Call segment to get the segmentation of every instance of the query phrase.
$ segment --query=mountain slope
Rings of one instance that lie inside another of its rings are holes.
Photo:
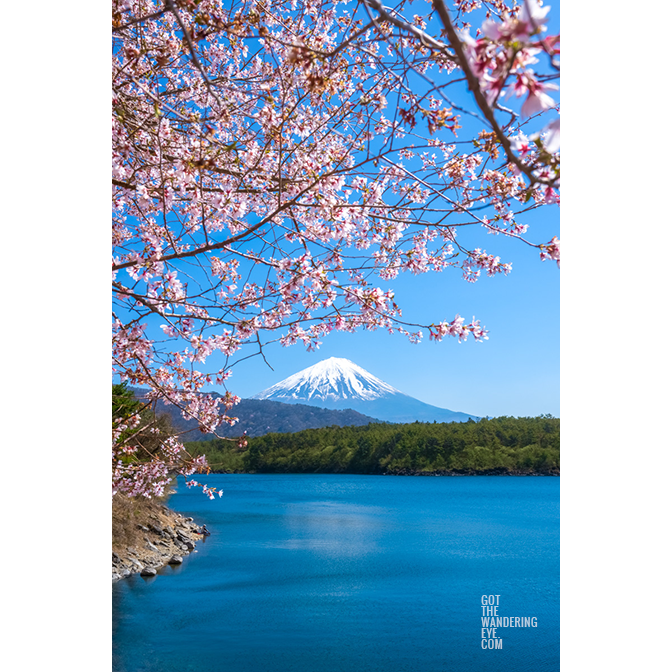
[[[377,378],[349,360],[332,357],[296,373],[277,384],[252,397],[254,399],[271,399],[288,403],[303,402],[338,402],[349,399],[360,401],[369,401],[389,395],[401,394],[398,390]]]
[[[477,420],[477,416],[441,408],[423,402],[404,394],[347,359],[331,357],[305,369],[253,396],[252,398],[278,401],[291,404],[307,404],[332,409],[342,409],[349,408],[369,416],[388,422],[464,422],[470,418]]]
[[[247,437],[255,437],[270,433],[285,433],[334,426],[344,427],[353,425],[361,426],[380,421],[350,409],[333,410],[302,404],[290,404],[267,400],[243,399],[232,409],[231,414],[239,418],[239,422],[232,426],[222,424],[217,431],[218,436],[236,438],[247,432]],[[173,405],[161,403],[158,408],[159,415],[165,413],[170,417],[172,426],[179,432],[184,432],[180,438],[185,441],[199,441],[213,438],[213,436],[201,433],[195,420],[187,420],[183,418],[180,411]],[[140,388],[132,388],[137,398],[142,398],[145,392]]]

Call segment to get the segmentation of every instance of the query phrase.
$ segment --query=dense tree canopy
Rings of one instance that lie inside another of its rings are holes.
[[[180,406],[185,417],[196,418],[207,433],[223,422],[234,423],[235,394],[213,397],[199,393],[207,383],[225,387],[232,366],[274,340],[314,348],[328,332],[384,328],[418,341],[426,330],[431,338],[488,338],[479,321],[429,315],[425,324],[407,324],[387,282],[400,274],[456,269],[467,281],[511,271],[511,265],[492,252],[496,235],[476,246],[464,230],[515,237],[545,259],[559,260],[559,240],[536,240],[525,219],[529,211],[559,203],[559,123],[557,102],[551,97],[559,71],[559,37],[546,32],[547,10],[534,0],[459,0],[449,7],[444,1],[402,0],[393,7],[366,0],[113,0],[112,138],[113,142],[113,372],[123,381],[149,388],[149,401],[162,399]],[[159,495],[173,470],[188,475],[206,468],[205,459],[188,457],[177,437],[166,437],[150,461],[129,459],[139,451],[131,430],[143,423],[138,415],[116,419],[113,448],[113,493]]]
[[[560,420],[549,415],[533,418],[519,418],[505,417],[460,423],[425,423],[397,424],[381,423],[355,427],[333,427],[306,430],[295,433],[274,433],[251,439],[246,450],[242,450],[221,439],[187,445],[193,450],[203,451],[214,471],[280,472],[301,473],[425,473],[430,472],[477,473],[560,473]]]

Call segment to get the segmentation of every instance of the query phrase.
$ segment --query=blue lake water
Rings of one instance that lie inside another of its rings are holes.
[[[211,502],[200,491],[180,486],[168,506],[207,525],[212,533],[181,566],[164,568],[149,580],[138,575],[113,583],[113,669],[118,672],[535,672],[559,671],[559,477],[404,477],[353,475],[209,475],[207,483],[224,489],[224,497]],[[482,649],[482,595],[499,595],[499,617],[537,617],[537,627],[497,629],[502,649]]]

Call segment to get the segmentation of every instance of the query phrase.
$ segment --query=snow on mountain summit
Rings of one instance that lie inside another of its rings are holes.
[[[264,400],[334,409],[352,409],[378,421],[391,422],[464,422],[470,419],[478,420],[477,416],[429,405],[405,394],[379,379],[348,359],[331,357],[305,369],[253,396],[252,399]]]
[[[401,394],[398,390],[374,376],[349,360],[342,358],[330,357],[289,377],[252,397],[256,399],[271,399],[279,401],[302,401],[306,402],[352,400],[369,401],[390,395]]]

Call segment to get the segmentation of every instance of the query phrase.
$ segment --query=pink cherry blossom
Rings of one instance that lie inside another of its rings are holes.
[[[159,496],[176,473],[211,498],[218,494],[202,480],[209,467],[201,457],[188,454],[178,436],[163,436],[147,417],[164,402],[175,405],[205,433],[237,423],[234,369],[271,342],[317,349],[331,332],[384,329],[419,344],[427,332],[431,340],[487,341],[487,331],[476,318],[447,320],[439,313],[412,324],[397,303],[391,283],[405,273],[456,272],[472,283],[515,272],[497,245],[500,235],[522,239],[545,259],[559,260],[559,240],[539,244],[526,211],[557,206],[559,199],[559,125],[554,98],[560,36],[544,37],[549,9],[532,0],[497,0],[497,16],[480,0],[436,1],[405,16],[375,0],[355,1],[269,0],[261,11],[242,1],[164,2],[157,0],[113,0],[112,112],[113,246],[113,373],[116,379],[146,389],[149,413],[114,420],[112,454],[113,492],[150,497]],[[454,106],[449,96],[467,80],[470,102]],[[472,136],[463,131],[475,118],[487,125]],[[469,15],[480,30],[470,37],[465,20]],[[160,442],[151,453],[144,448],[147,435]],[[513,110],[504,112],[499,105],[508,93]],[[486,253],[480,235],[491,235]],[[206,394],[215,385],[223,396]]]
[[[541,253],[540,255],[542,260],[550,259],[555,260],[559,268],[560,265],[560,241],[555,235],[550,242],[545,245],[541,245]]]

